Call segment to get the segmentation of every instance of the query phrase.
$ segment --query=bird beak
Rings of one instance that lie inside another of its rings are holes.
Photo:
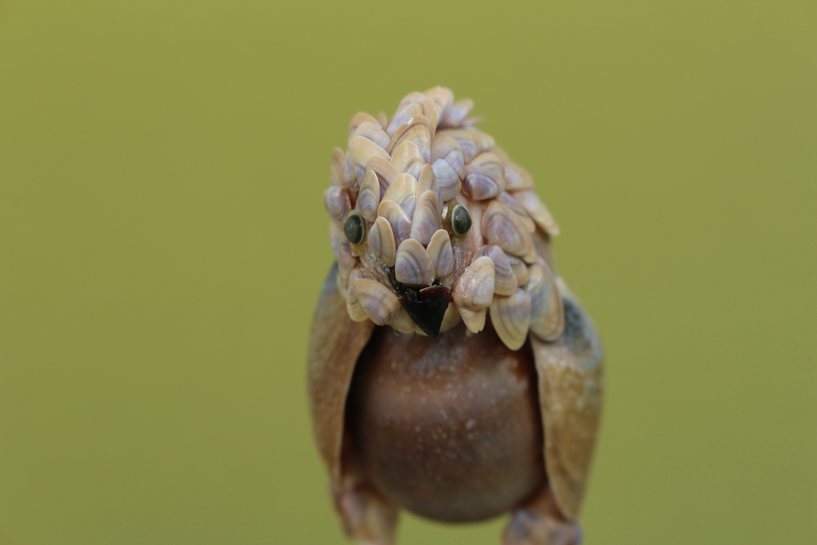
[[[442,286],[430,286],[419,290],[419,300],[414,300],[407,297],[401,297],[400,300],[402,306],[417,326],[430,337],[435,338],[439,335],[444,316],[448,306],[450,295],[448,289]]]

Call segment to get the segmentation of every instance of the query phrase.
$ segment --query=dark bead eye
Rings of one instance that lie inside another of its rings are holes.
[[[456,205],[453,209],[451,215],[451,227],[455,235],[460,236],[468,232],[472,224],[471,216],[464,206],[460,205]]]
[[[364,221],[360,214],[356,213],[352,213],[347,218],[344,224],[344,233],[348,240],[353,244],[360,244],[364,238]],[[469,223],[470,225],[470,218]]]

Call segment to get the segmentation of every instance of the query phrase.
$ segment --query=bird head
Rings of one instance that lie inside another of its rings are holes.
[[[324,204],[331,218],[330,238],[338,265],[338,287],[346,302],[349,315],[355,321],[370,320],[380,326],[390,326],[401,333],[414,333],[434,337],[463,321],[472,334],[482,331],[488,310],[497,332],[508,347],[518,349],[538,318],[536,312],[548,312],[556,289],[552,271],[536,241],[558,233],[558,227],[533,190],[533,181],[526,171],[512,162],[490,136],[475,128],[477,120],[467,118],[474,104],[468,99],[457,101],[449,89],[435,87],[425,92],[406,95],[392,116],[357,113],[350,121],[347,152],[336,147],[332,154],[331,185],[324,193]]]

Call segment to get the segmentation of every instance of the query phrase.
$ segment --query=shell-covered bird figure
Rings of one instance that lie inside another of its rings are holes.
[[[308,385],[316,441],[330,475],[332,498],[348,535],[361,544],[392,544],[400,508],[434,520],[450,522],[480,521],[508,512],[512,515],[501,539],[504,545],[567,545],[582,541],[578,519],[602,406],[602,349],[592,322],[555,269],[550,238],[558,233],[557,225],[534,191],[533,179],[468,118],[472,100],[455,101],[452,91],[439,87],[405,96],[392,116],[356,113],[349,126],[347,151],[333,150],[330,187],[324,192],[324,204],[330,216],[330,238],[336,261],[322,289],[309,340]]]

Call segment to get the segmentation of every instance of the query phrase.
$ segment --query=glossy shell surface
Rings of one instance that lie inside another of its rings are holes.
[[[479,335],[468,336],[464,324],[434,338],[396,335],[386,328],[377,328],[359,360],[348,402],[347,424],[362,461],[365,474],[394,503],[428,518],[456,522],[486,519],[512,509],[543,484],[542,429],[537,390],[537,378],[530,344],[517,351],[509,350],[489,327]]]

